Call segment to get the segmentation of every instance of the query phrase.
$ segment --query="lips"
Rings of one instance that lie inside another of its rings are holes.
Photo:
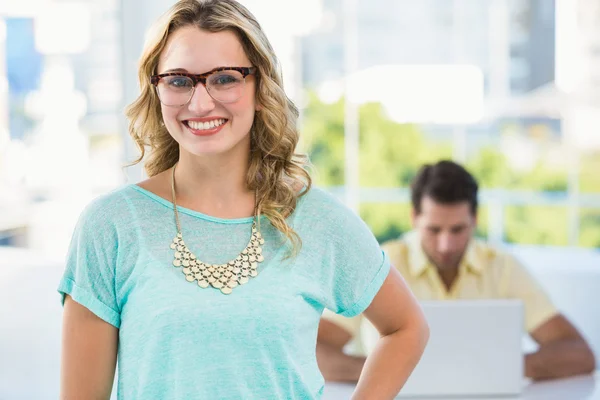
[[[185,121],[190,128],[197,130],[207,130],[215,128],[220,126],[227,122],[227,120],[223,118],[218,118],[220,119],[214,119],[207,121],[195,121],[189,120]]]
[[[197,136],[206,136],[215,134],[221,130],[226,124],[228,120],[224,118],[211,118],[209,119],[187,120],[183,121],[183,123],[188,129],[191,133]]]

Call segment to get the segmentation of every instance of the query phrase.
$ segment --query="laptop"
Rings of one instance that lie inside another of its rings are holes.
[[[487,396],[513,396],[521,394],[524,385],[522,341],[524,333],[524,319],[522,302],[518,300],[453,300],[451,301],[426,301],[420,302],[430,328],[430,338],[422,358],[397,398],[441,397],[458,396],[464,397]],[[374,327],[369,323],[362,323],[361,332],[366,352],[370,352],[379,336]]]

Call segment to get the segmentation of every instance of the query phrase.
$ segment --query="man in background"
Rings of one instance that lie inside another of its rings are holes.
[[[595,358],[589,346],[578,331],[554,306],[545,292],[521,264],[513,256],[473,238],[477,225],[478,185],[474,177],[461,166],[451,161],[441,161],[436,164],[423,166],[411,184],[412,220],[414,230],[400,239],[390,241],[381,245],[393,264],[401,273],[418,300],[483,299],[518,299],[523,300],[526,330],[539,346],[538,351],[525,355],[525,376],[535,380],[559,378],[592,372],[595,368]],[[326,310],[321,321],[318,334],[317,355],[319,366],[327,381],[358,381],[366,355],[361,347],[360,326],[364,321],[362,315],[352,318],[342,317]],[[355,355],[349,355],[344,352],[345,347],[352,339],[355,344]]]

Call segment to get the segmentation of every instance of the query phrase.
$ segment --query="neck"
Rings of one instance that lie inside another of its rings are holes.
[[[450,290],[456,279],[458,275],[458,266],[449,268],[440,268],[436,266],[436,269],[442,281],[446,287],[447,290]]]
[[[177,199],[177,204],[212,216],[223,218],[242,218],[254,215],[254,192],[247,188],[246,179],[248,168],[248,155],[244,157],[198,157],[182,151],[175,173],[175,187]]]

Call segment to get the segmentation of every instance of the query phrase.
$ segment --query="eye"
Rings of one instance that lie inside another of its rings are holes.
[[[233,86],[239,84],[243,79],[242,75],[236,72],[232,72],[220,73],[215,74],[210,77],[209,80],[210,85],[217,87],[224,87]]]
[[[190,89],[193,85],[193,83],[191,79],[187,77],[183,76],[172,76],[166,78],[166,83],[170,88],[179,89],[185,88],[186,89]]]
[[[464,231],[465,227],[461,227],[463,226],[459,227],[456,227],[452,228],[452,233],[457,234],[458,234]]]

